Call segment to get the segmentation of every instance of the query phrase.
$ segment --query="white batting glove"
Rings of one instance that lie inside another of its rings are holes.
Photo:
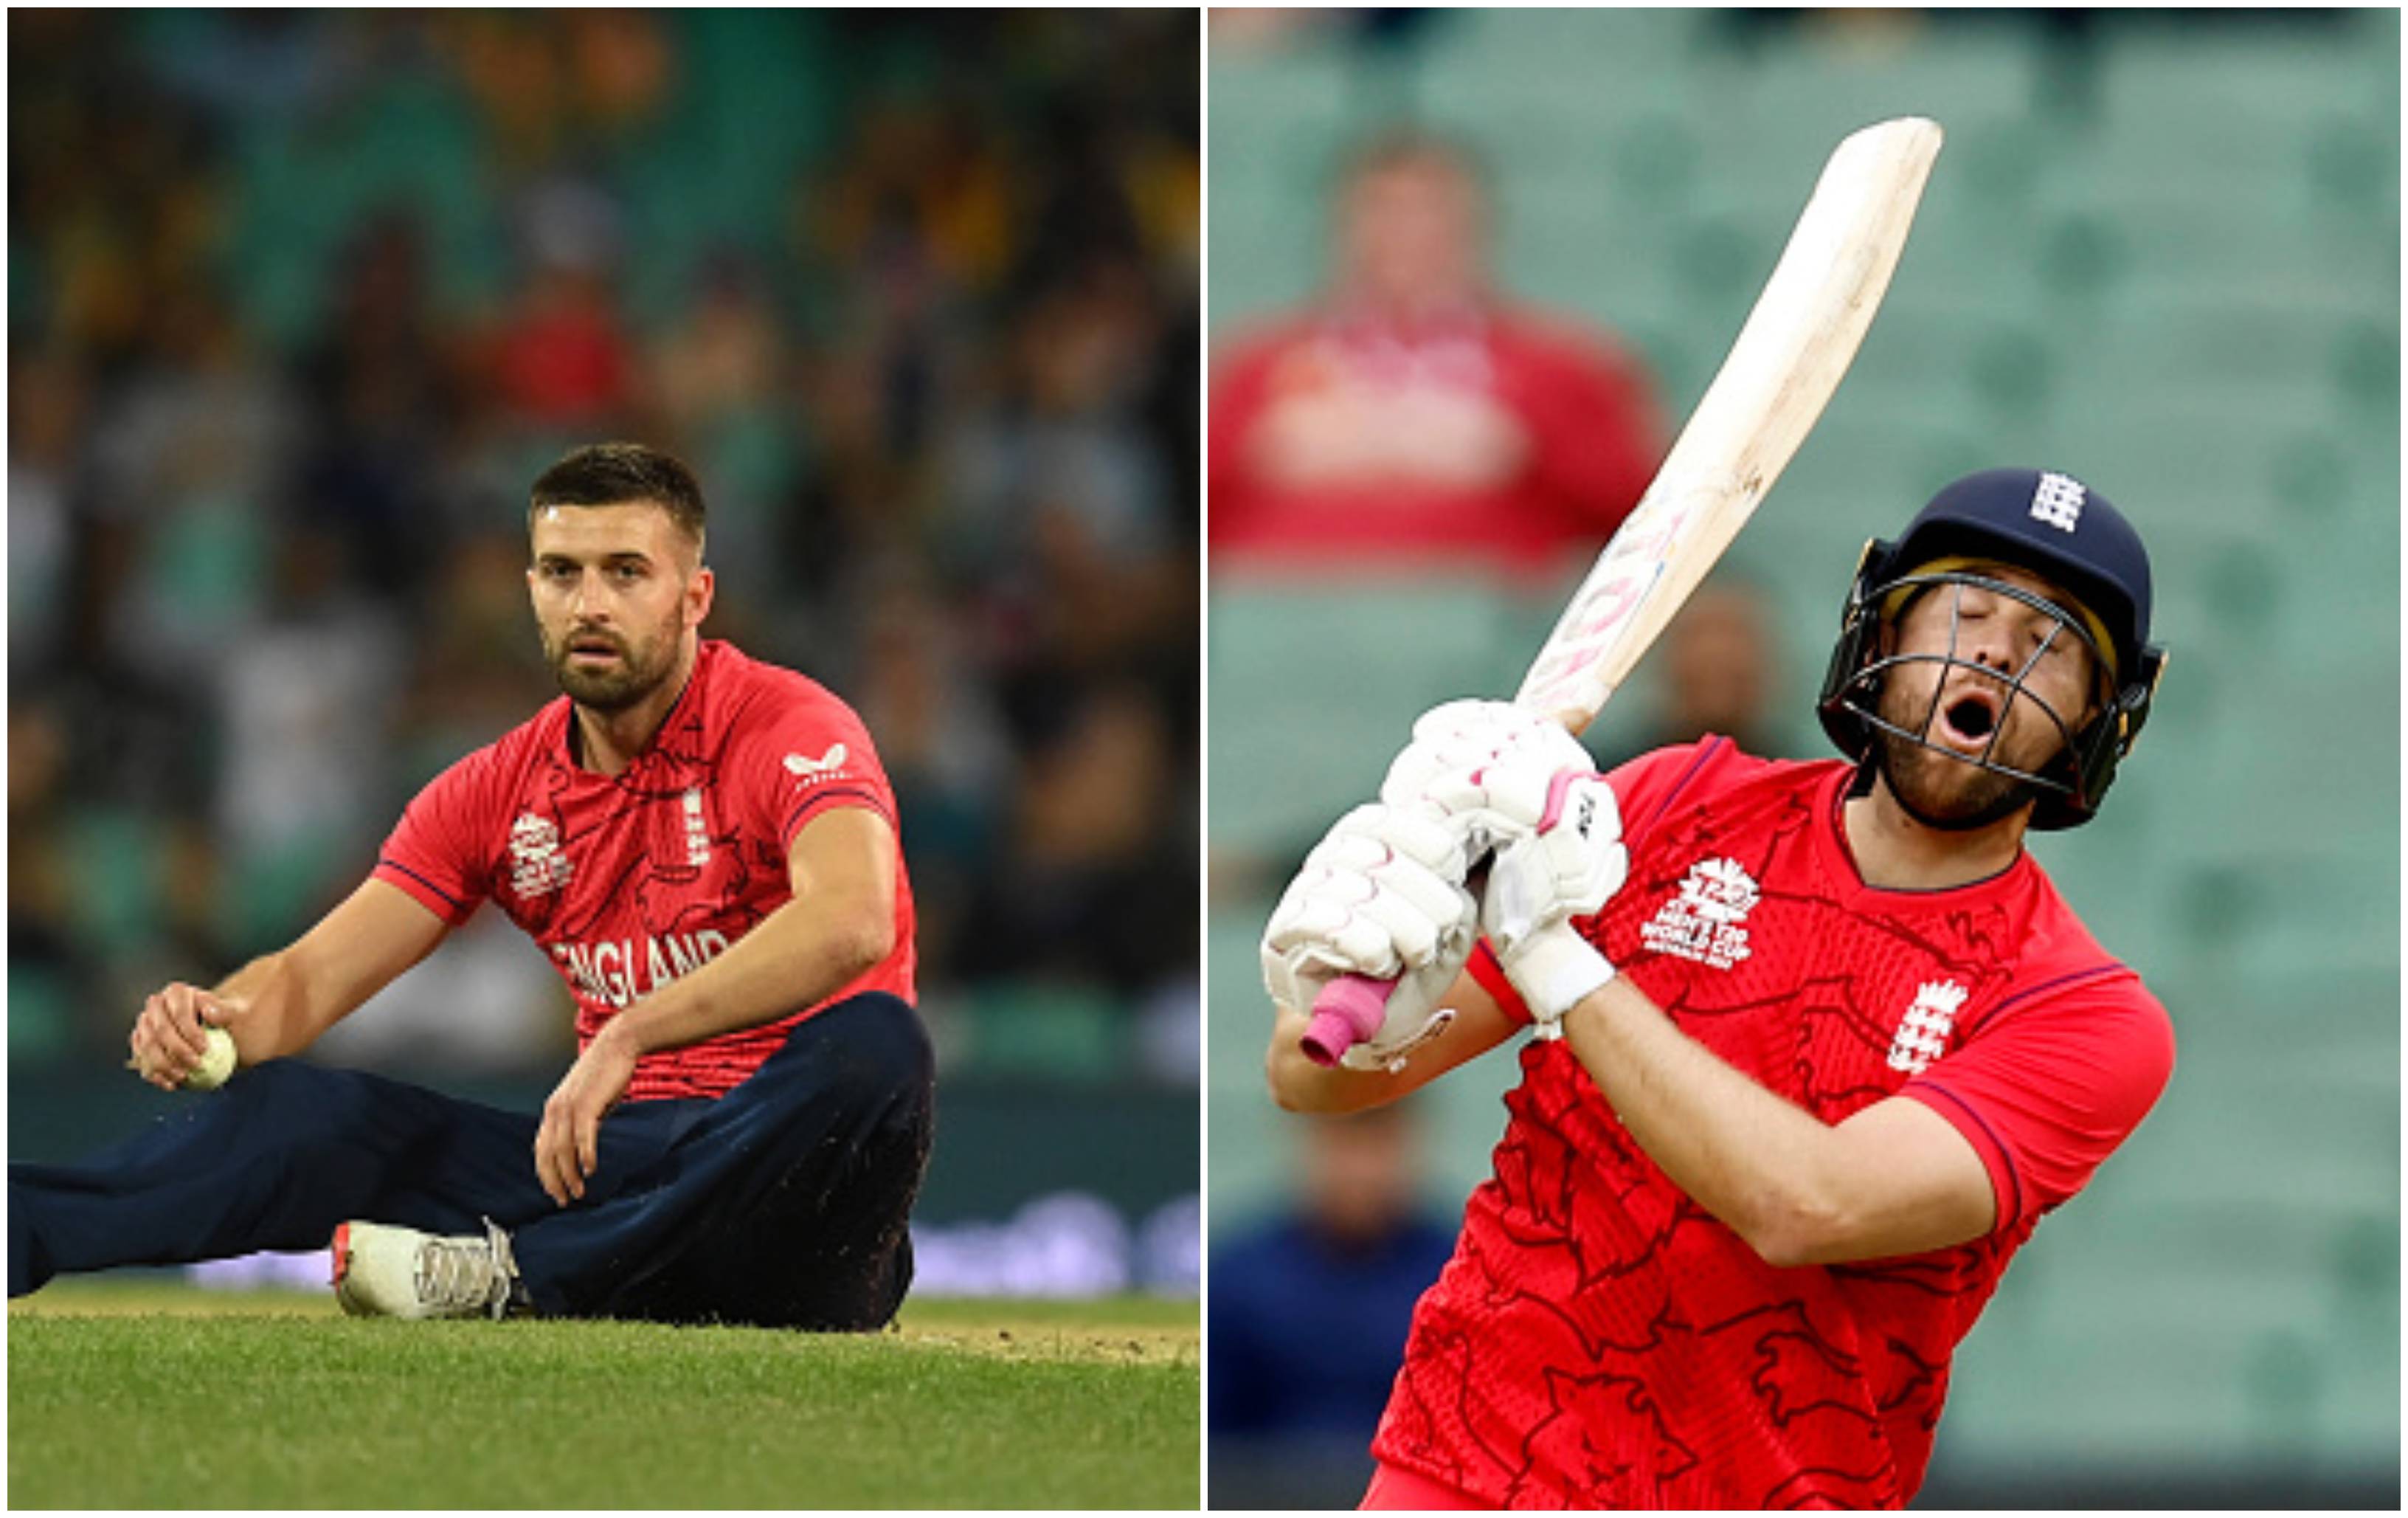
[[[1395,807],[1420,801],[1433,802],[1464,842],[1468,860],[1474,863],[1500,843],[1528,831],[1538,814],[1519,818],[1488,806],[1465,778],[1509,759],[1549,775],[1560,770],[1594,771],[1594,762],[1580,741],[1555,721],[1508,702],[1462,699],[1432,708],[1414,722],[1412,740],[1392,762],[1381,790],[1381,800]]]
[[[1482,925],[1506,976],[1529,1007],[1541,1037],[1559,1036],[1563,1013],[1612,978],[1616,970],[1572,925],[1572,919],[1598,913],[1625,882],[1627,860],[1615,798],[1605,779],[1593,773],[1559,775],[1546,789],[1554,804],[1541,807],[1535,830],[1503,846],[1492,862],[1482,898]],[[1525,806],[1526,796],[1509,797],[1515,808]]]
[[[1398,808],[1373,802],[1346,814],[1307,858],[1269,918],[1260,950],[1266,988],[1277,1005],[1309,1016],[1325,987],[1347,973],[1398,981],[1374,1037],[1349,1049],[1340,1062],[1354,1068],[1397,1068],[1411,1050],[1440,1033],[1454,1014],[1439,1005],[1467,961],[1478,936],[1477,906],[1461,883],[1466,865],[1460,838],[1434,813],[1420,807]]]

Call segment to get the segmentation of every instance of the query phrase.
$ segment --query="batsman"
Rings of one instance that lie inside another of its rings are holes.
[[[2153,1106],[2172,1070],[2171,1020],[2137,976],[2095,942],[2025,846],[2029,832],[2078,827],[2094,817],[2148,714],[2165,655],[2150,642],[2151,573],[2140,535],[2106,498],[2061,472],[2000,468],[1947,484],[1894,540],[1870,543],[1847,596],[1817,715],[1842,759],[1796,762],[1747,756],[1718,737],[1644,755],[1604,775],[1564,727],[1515,704],[1458,701],[1423,716],[1374,802],[1347,814],[1309,856],[1269,920],[1262,958],[1277,1017],[1268,1076],[1283,1107],[1337,1113],[1388,1103],[1529,1029],[1492,1174],[1470,1196],[1455,1254],[1419,1306],[1377,1439],[1367,1509],[1901,1507],[1923,1483],[1955,1352],[2040,1219],[2073,1196]],[[1344,976],[1395,979],[1377,1030],[1331,1065],[1307,1052],[1311,1010]]]

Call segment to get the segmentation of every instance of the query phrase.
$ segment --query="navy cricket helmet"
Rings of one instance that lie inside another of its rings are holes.
[[[1843,753],[1868,766],[1876,761],[1877,732],[1936,748],[1923,734],[1885,722],[1878,714],[1883,674],[1908,659],[1969,664],[1955,656],[1885,656],[1879,633],[1918,595],[1937,586],[1969,585],[2032,605],[2057,617],[2059,633],[2086,645],[2098,678],[2088,721],[2057,713],[2022,683],[2030,662],[2006,682],[2008,702],[2021,693],[2056,724],[2065,741],[2058,756],[2036,774],[1992,759],[2002,719],[1979,757],[1940,748],[1941,752],[2025,782],[2035,802],[2032,827],[2067,829],[2090,819],[2146,719],[2166,657],[2149,639],[2151,580],[2147,555],[2136,530],[2108,500],[2068,474],[2031,469],[1998,469],[1970,475],[1944,487],[1919,512],[1898,540],[1869,542],[1843,607],[1842,627],[1817,705],[1822,726]],[[2074,602],[2065,606],[1980,573],[1983,563],[2011,564],[2043,578]]]

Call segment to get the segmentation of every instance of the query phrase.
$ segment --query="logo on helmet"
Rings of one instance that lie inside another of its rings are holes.
[[[2069,533],[2076,530],[2086,498],[2086,489],[2080,482],[2060,473],[2043,471],[2040,475],[2030,509],[2032,518]]]

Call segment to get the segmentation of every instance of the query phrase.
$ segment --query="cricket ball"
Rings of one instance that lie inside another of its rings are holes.
[[[235,1043],[228,1033],[219,1027],[210,1027],[205,1030],[206,1051],[201,1063],[187,1074],[182,1083],[184,1090],[207,1092],[217,1089],[233,1074],[236,1062]]]

